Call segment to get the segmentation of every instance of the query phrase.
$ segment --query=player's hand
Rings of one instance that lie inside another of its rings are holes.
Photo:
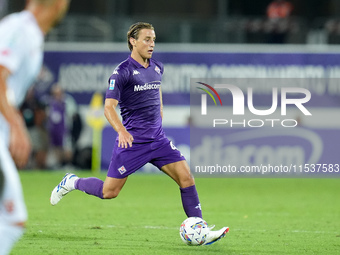
[[[131,147],[132,147],[133,137],[128,131],[127,132],[125,128],[118,132],[119,137],[117,138],[119,139],[118,143],[118,147],[126,148]]]
[[[10,127],[10,140],[9,149],[13,159],[18,168],[22,168],[27,164],[31,151],[31,144],[27,130],[23,123],[20,123],[23,121],[19,121],[19,124],[12,124]]]

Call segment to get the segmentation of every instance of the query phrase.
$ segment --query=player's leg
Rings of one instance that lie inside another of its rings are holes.
[[[56,186],[52,192],[51,196],[50,201],[52,205],[56,205],[65,195],[74,190],[79,190],[84,192],[87,194],[95,196],[102,199],[109,199],[117,197],[120,191],[123,187],[127,179],[127,177],[121,179],[109,177],[106,177],[105,182],[98,178],[94,177],[84,178],[80,178],[73,174],[69,173],[64,176],[64,177],[60,183]]]
[[[158,157],[151,162],[172,178],[180,187],[180,189],[183,207],[185,212],[188,217],[198,217],[202,218],[201,207],[196,189],[195,182],[193,177],[190,172],[190,168],[184,158],[175,146],[171,142],[166,146],[161,146],[156,154]],[[221,229],[216,231],[212,231],[214,226],[212,226],[208,234],[204,245],[209,245],[219,240],[226,235],[229,230],[229,227],[225,227]]]
[[[0,245],[0,255],[9,254],[13,246],[20,238],[24,232],[25,227],[25,223],[27,219],[27,213],[26,208],[24,202],[20,180],[17,170],[7,148],[0,143],[0,171],[3,175],[3,184],[1,185],[2,193],[3,193],[0,199]]]
[[[198,196],[196,189],[195,182],[185,158],[180,152],[173,144],[171,141],[166,138],[154,142],[152,146],[154,149],[152,152],[152,156],[153,158],[150,162],[161,170],[169,176],[179,185],[180,189],[181,196],[183,208],[185,212],[188,217],[202,217],[201,208]]]
[[[202,218],[201,206],[199,200],[198,194],[196,188],[194,179],[190,172],[189,166],[185,160],[179,161],[167,164],[161,167],[161,170],[169,176],[179,185],[180,189],[181,196],[183,208],[185,212],[188,217],[198,217]]]
[[[195,184],[194,179],[190,173],[189,167],[185,160],[172,163],[162,166],[161,170],[171,177],[180,187],[181,194],[183,207],[188,217],[198,217],[202,218],[201,208]],[[204,245],[209,245],[219,240],[224,237],[229,230],[229,227],[225,227],[221,229],[216,231],[211,231],[214,227],[213,225],[208,234]]]
[[[97,178],[92,177],[88,178],[79,178],[75,183],[75,189],[81,190],[82,191],[88,194],[96,196],[103,199],[111,199],[117,197],[119,193],[123,187],[127,179],[127,177],[121,179],[109,177],[107,176],[104,182],[101,180]]]
[[[107,176],[103,186],[103,198],[106,199],[116,198],[120,192],[126,182],[127,178],[127,177],[120,179],[109,177]]]
[[[88,194],[93,195],[102,199],[109,199],[117,197],[126,182],[128,176],[140,168],[147,163],[147,158],[150,148],[142,145],[135,144],[131,147],[125,149],[123,148],[119,148],[117,142],[113,152],[112,159],[110,163],[105,182],[100,179],[94,177],[86,178],[79,178],[73,174],[66,174],[61,182],[56,186],[52,192],[50,200],[51,204],[54,205],[58,203],[66,194],[75,189],[80,190]]]
[[[189,186],[195,185],[195,181],[190,171],[190,169],[186,161],[185,160],[181,160],[173,163],[167,164],[161,167],[161,170],[164,172],[169,176],[182,188],[191,187]]]

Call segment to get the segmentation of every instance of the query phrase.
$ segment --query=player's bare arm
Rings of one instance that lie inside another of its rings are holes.
[[[104,112],[104,114],[108,121],[114,129],[118,134],[118,140],[119,138],[118,147],[126,148],[131,147],[132,147],[133,137],[126,129],[123,125],[115,109],[117,108],[118,102],[116,99],[107,98],[105,101]]]
[[[7,80],[11,72],[6,68],[0,65],[0,112],[8,122],[10,126],[10,140],[9,149],[14,161],[19,168],[23,167],[27,164],[31,150],[31,145],[30,141],[25,124],[21,115],[8,101],[7,96]]]

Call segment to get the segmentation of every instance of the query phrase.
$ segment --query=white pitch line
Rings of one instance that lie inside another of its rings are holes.
[[[68,224],[77,227],[82,227],[93,228],[97,227],[104,228],[135,228],[154,229],[175,230],[179,230],[179,227],[154,226],[149,225],[143,226],[136,226],[116,225],[100,225],[98,226],[94,225],[76,224]],[[287,230],[283,232],[292,233],[300,233],[321,234],[336,234],[340,235],[340,232],[325,231],[321,231],[315,230],[316,231],[310,230],[298,230],[294,229],[296,230]],[[272,232],[276,230],[256,229],[249,229],[231,228],[230,231],[233,232]],[[37,226],[61,226],[61,224],[51,224],[45,225],[37,223],[32,223],[28,225]]]
[[[100,227],[116,228],[137,228],[154,229],[166,229],[168,230],[179,229],[179,227],[177,228],[173,227],[159,226],[127,226],[129,227],[125,226],[121,226],[109,225],[105,225],[107,226],[102,226]]]
[[[287,230],[284,232],[293,233],[302,233],[319,234],[340,234],[340,232],[322,231],[303,230],[302,230]],[[271,232],[276,230],[257,229],[231,229],[232,231],[241,232]]]

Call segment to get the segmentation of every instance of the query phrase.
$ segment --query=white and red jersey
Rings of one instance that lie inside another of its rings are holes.
[[[3,18],[0,22],[0,64],[8,69],[11,73],[11,74],[7,81],[7,98],[12,105],[16,107],[20,106],[24,99],[27,91],[38,75],[42,66],[44,37],[43,33],[39,27],[35,18],[31,12],[27,11],[22,11],[20,12],[11,14]],[[0,112],[0,139],[6,139],[8,136],[7,124]]]
[[[42,65],[44,36],[38,25],[34,16],[28,11],[10,14],[0,21],[0,65],[5,67],[12,73],[7,80],[7,97],[9,101],[13,106],[18,107],[23,101],[27,91],[38,75]],[[3,172],[5,181],[3,189],[3,196],[0,205],[0,227],[19,222],[25,222],[27,219],[27,213],[23,198],[19,175],[15,165],[8,150],[9,128],[8,124],[0,112],[0,170]]]
[[[10,78],[8,80],[9,99],[11,103],[17,106],[21,104],[25,97],[27,91],[38,75],[42,65],[43,55],[44,36],[38,25],[34,16],[28,11],[22,11],[22,12],[11,14],[4,18],[0,23],[0,64],[10,70],[11,74]]]

